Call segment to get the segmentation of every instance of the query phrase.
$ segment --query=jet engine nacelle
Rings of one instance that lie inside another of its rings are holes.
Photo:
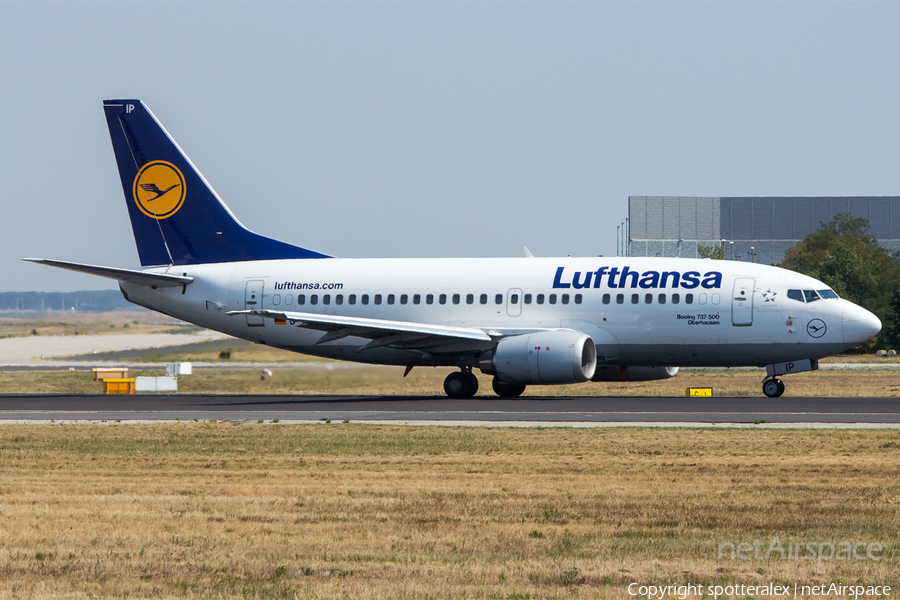
[[[592,339],[587,334],[571,330],[554,330],[508,337],[500,340],[496,349],[481,355],[479,366],[484,373],[494,375],[503,383],[524,385],[535,384],[565,384],[583,382],[590,380],[596,368],[596,350]]]
[[[678,367],[625,366],[616,365],[598,365],[591,380],[596,382],[625,381],[630,382],[666,379],[674,377],[679,371]]]

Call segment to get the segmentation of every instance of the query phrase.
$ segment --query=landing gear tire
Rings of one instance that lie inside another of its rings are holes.
[[[453,372],[448,375],[444,382],[444,392],[451,398],[459,399],[470,398],[474,396],[478,389],[478,381],[475,375],[470,372]]]
[[[763,392],[765,396],[772,398],[780,397],[785,392],[785,384],[780,380],[774,379],[770,379],[763,382]]]
[[[492,381],[492,388],[497,395],[503,398],[512,398],[520,396],[525,391],[526,387],[525,385],[512,384],[500,382],[498,378],[494,377]]]

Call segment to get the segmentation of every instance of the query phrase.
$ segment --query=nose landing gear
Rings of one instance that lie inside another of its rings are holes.
[[[461,371],[450,373],[445,379],[444,384],[444,391],[450,398],[459,399],[471,398],[475,395],[478,389],[478,382],[477,378],[472,372],[470,367],[463,367]]]
[[[766,366],[767,376],[763,382],[763,392],[765,396],[772,398],[780,397],[785,392],[785,384],[776,377],[787,374],[818,370],[818,360],[804,359],[790,362],[771,364]]]
[[[772,378],[764,380],[763,385],[763,392],[766,397],[775,398],[782,396],[785,390],[785,384],[779,379]]]

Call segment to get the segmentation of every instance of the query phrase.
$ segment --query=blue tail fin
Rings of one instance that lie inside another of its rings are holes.
[[[292,258],[328,258],[322,254],[259,235],[246,229],[234,216],[146,106],[140,100],[106,100],[104,108],[140,259],[142,265],[176,265]]]

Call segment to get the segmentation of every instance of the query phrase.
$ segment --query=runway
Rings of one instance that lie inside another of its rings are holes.
[[[35,421],[169,421],[214,420],[244,422],[273,421],[285,422],[348,421],[358,423],[463,424],[541,426],[662,425],[685,426],[735,425],[764,426],[862,426],[900,428],[900,398],[739,398],[561,397],[508,400],[478,397],[468,400],[452,400],[444,397],[248,395],[177,395],[114,396],[94,395],[0,395],[0,423]]]

